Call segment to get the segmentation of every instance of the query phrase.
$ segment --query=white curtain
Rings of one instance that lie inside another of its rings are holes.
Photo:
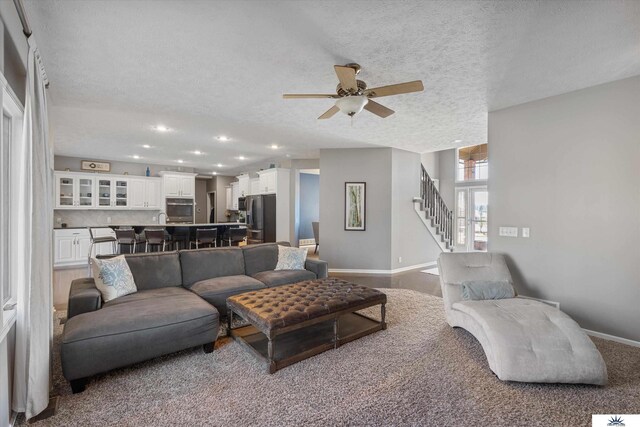
[[[19,412],[25,412],[28,420],[42,411],[48,406],[50,383],[50,360],[52,336],[52,241],[53,219],[53,155],[48,138],[48,120],[45,87],[46,78],[38,50],[33,37],[28,37],[29,47],[27,66],[27,79],[22,141],[17,164],[19,173],[17,192],[17,214],[18,240],[13,264],[18,282],[18,317],[17,321],[14,393],[13,408]]]

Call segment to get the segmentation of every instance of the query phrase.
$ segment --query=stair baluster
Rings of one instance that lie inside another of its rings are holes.
[[[436,232],[440,235],[447,248],[452,250],[453,246],[453,212],[449,209],[436,188],[434,183],[423,166],[421,166],[421,198],[422,208],[432,222],[432,226],[436,228]]]

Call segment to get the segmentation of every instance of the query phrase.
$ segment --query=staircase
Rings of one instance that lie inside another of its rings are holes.
[[[429,230],[436,242],[444,252],[453,252],[453,213],[446,205],[425,168],[421,164],[421,195],[413,199],[416,212],[425,225]]]

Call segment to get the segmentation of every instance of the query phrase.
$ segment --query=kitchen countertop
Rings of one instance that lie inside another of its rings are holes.
[[[210,223],[188,224],[161,224],[153,223],[141,224],[135,223],[117,224],[113,224],[90,226],[93,228],[103,228],[126,227],[183,227],[226,226],[238,225],[242,226],[246,226],[246,223],[240,222],[223,222],[219,223]],[[65,228],[57,226],[53,228],[56,230],[77,229],[86,229],[88,226],[69,226]]]

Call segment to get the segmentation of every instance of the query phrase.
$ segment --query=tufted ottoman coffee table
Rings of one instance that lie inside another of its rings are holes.
[[[386,295],[374,289],[337,279],[328,278],[252,291],[227,298],[229,332],[232,337],[246,347],[260,360],[265,361],[269,373],[317,354],[372,333],[386,328],[385,313]],[[377,320],[356,312],[377,305],[381,305],[381,319]],[[251,324],[233,329],[231,326],[235,313]]]

